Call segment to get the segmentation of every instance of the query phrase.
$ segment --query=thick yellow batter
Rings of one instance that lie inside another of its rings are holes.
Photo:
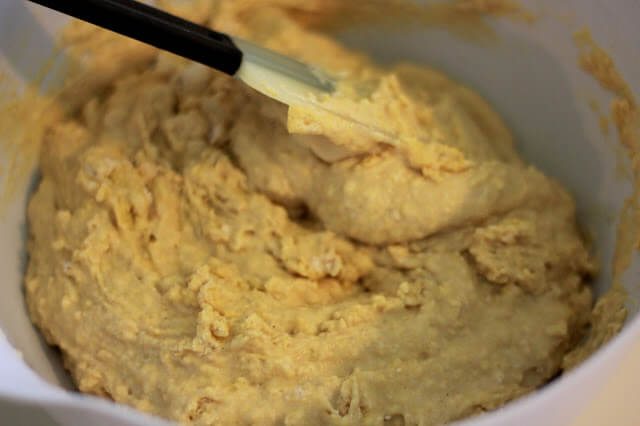
[[[43,145],[41,183],[29,206],[30,242],[26,292],[31,316],[51,343],[59,346],[80,390],[110,398],[160,416],[187,423],[210,425],[439,424],[491,409],[538,387],[560,372],[566,356],[580,341],[591,318],[592,294],[584,281],[598,271],[577,229],[573,200],[562,187],[522,161],[514,150],[509,132],[492,109],[476,94],[436,72],[407,64],[386,72],[330,40],[307,29],[296,21],[324,2],[256,1],[197,2],[198,8],[180,11],[190,17],[359,80],[375,81],[368,99],[338,99],[335,104],[376,122],[397,137],[384,141],[314,110],[288,109],[213,71],[82,25],[67,37],[84,73],[64,90],[66,107],[78,112],[50,127]]]

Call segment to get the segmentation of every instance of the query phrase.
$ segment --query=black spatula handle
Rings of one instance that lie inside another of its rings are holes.
[[[226,34],[220,33],[167,13],[134,0],[30,0],[36,3],[140,41],[212,67],[233,76],[242,64],[243,53]]]

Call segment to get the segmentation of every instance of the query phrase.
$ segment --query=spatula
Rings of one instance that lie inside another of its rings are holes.
[[[240,39],[209,29],[134,0],[30,0],[36,3],[184,57],[209,66],[239,79],[265,95],[289,105],[305,103],[310,93],[320,94],[331,93],[335,90],[336,81],[322,70]]]

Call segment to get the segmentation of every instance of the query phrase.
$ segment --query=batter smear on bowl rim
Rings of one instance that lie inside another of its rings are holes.
[[[560,185],[520,159],[502,119],[477,94],[434,70],[407,64],[386,70],[305,26],[304,11],[323,10],[322,2],[262,1],[196,2],[196,8],[181,11],[185,16],[293,56],[367,85],[366,91],[345,85],[336,97],[317,102],[385,129],[386,137],[315,108],[287,108],[214,71],[85,25],[74,24],[65,36],[70,55],[81,59],[61,98],[72,114],[49,127],[43,142],[41,184],[29,203],[30,259],[25,284],[30,315],[50,343],[59,347],[78,388],[178,422],[207,425],[220,424],[440,424],[492,409],[541,386],[563,370],[565,359],[583,338],[590,321],[593,298],[587,282],[599,270],[577,228],[573,198]]]

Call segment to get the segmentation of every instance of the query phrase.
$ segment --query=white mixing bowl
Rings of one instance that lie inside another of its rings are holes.
[[[595,101],[606,111],[612,96],[579,68],[572,33],[585,25],[603,48],[611,54],[623,76],[635,93],[640,93],[640,3],[636,0],[575,0],[560,2],[553,0],[522,1],[523,6],[540,14],[541,18],[531,25],[507,19],[491,21],[498,39],[486,44],[470,43],[442,29],[357,29],[343,34],[345,42],[368,51],[382,61],[410,60],[427,63],[440,68],[479,91],[503,116],[514,132],[520,149],[524,156],[545,172],[557,178],[571,190],[578,202],[581,223],[592,232],[603,267],[598,280],[594,284],[597,295],[603,294],[612,282],[611,262],[616,238],[616,224],[624,199],[630,195],[631,181],[621,177],[620,169],[628,166],[628,159],[620,158],[620,143],[614,130],[607,138],[602,133],[597,115],[589,105]],[[23,299],[22,280],[25,263],[26,203],[35,178],[24,179],[12,168],[19,150],[8,133],[0,133],[0,311],[0,400],[41,406],[63,425],[158,425],[167,423],[112,403],[72,392],[57,355],[44,344],[28,319]],[[494,412],[468,420],[463,424],[476,426],[493,425],[568,425],[579,417],[607,383],[615,370],[640,339],[640,318],[635,300],[640,300],[636,277],[640,276],[640,260],[636,258],[622,279],[630,295],[629,317],[621,334],[578,368],[535,393]],[[67,20],[59,15],[21,0],[0,0],[0,97],[37,77],[45,59],[51,59],[54,49],[52,36]],[[631,358],[624,367],[640,384],[640,359]],[[35,171],[34,158],[21,158],[21,172]],[[620,406],[633,412],[633,397]],[[55,77],[44,81],[55,84]]]

